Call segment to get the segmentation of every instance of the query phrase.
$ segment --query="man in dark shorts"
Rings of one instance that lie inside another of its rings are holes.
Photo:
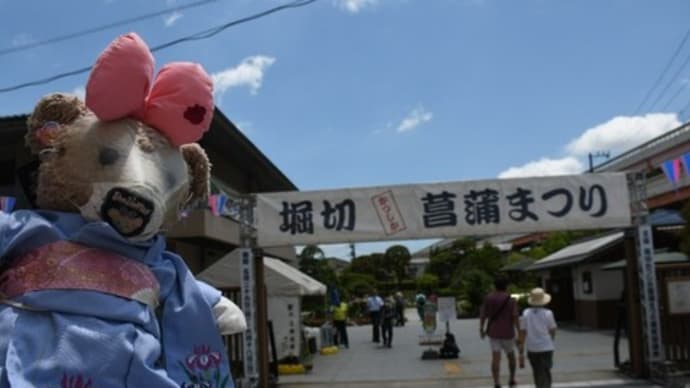
[[[500,373],[501,351],[505,352],[508,360],[510,375],[509,386],[512,387],[518,386],[515,380],[516,362],[514,349],[515,347],[515,334],[519,329],[519,324],[517,303],[506,290],[507,288],[507,280],[502,277],[497,277],[494,281],[495,290],[488,294],[485,298],[480,311],[480,336],[482,339],[487,335],[489,335],[492,353],[491,369],[494,382],[496,388],[500,388]]]

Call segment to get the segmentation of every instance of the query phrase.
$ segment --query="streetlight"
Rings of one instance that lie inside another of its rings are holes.
[[[593,153],[588,153],[589,159],[589,172],[593,174],[593,162],[594,158],[600,158],[602,157],[608,159],[610,156],[610,151],[597,151]]]

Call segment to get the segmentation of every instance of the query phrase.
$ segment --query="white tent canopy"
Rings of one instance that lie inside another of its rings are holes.
[[[265,281],[268,296],[285,295],[322,295],[326,293],[326,286],[295,268],[277,259],[269,257],[264,257]],[[197,275],[197,278],[210,284],[218,288],[225,288],[240,287],[240,256],[238,250],[234,250],[220,259],[209,267]]]

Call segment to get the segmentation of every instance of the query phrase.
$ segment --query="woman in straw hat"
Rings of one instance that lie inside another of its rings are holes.
[[[541,288],[536,288],[530,291],[528,299],[529,308],[525,309],[520,319],[520,328],[518,340],[518,348],[520,352],[519,361],[520,367],[524,367],[524,356],[525,348],[533,373],[534,384],[538,388],[551,388],[551,369],[553,364],[554,340],[557,326],[552,311],[545,307],[551,300],[551,296]]]

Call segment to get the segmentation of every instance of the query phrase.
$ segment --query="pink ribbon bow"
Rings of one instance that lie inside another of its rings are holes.
[[[208,129],[213,115],[212,80],[199,64],[184,62],[177,62],[164,65],[153,81],[154,59],[146,43],[135,33],[129,33],[114,40],[99,56],[87,82],[86,91],[86,105],[100,120],[109,121],[129,117],[137,119],[158,130],[175,146],[198,141]]]

